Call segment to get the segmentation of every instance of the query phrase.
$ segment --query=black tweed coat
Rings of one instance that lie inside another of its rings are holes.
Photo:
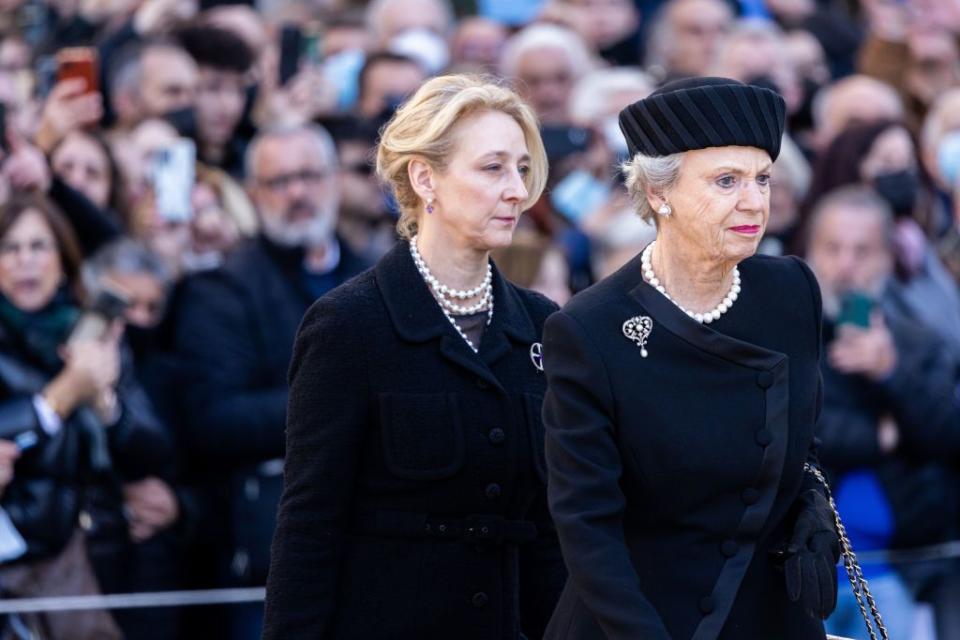
[[[544,355],[549,387],[544,406],[550,503],[570,577],[545,637],[553,639],[682,640],[812,640],[825,637],[821,622],[787,599],[784,576],[770,552],[789,541],[797,515],[799,493],[815,485],[802,468],[811,455],[815,420],[819,411],[820,293],[811,271],[797,259],[754,257],[741,263],[743,289],[735,305],[713,325],[698,325],[642,279],[639,256],[606,280],[580,294],[545,324]],[[624,320],[645,315],[653,324],[646,341],[647,358],[623,333]]]
[[[287,429],[285,484],[272,551],[264,639],[422,639],[493,640],[541,637],[566,578],[558,543],[547,511],[541,409],[546,380],[531,360],[531,345],[539,342],[543,323],[556,306],[540,295],[514,287],[494,271],[495,312],[476,355],[445,318],[414,265],[406,242],[400,242],[378,265],[322,297],[305,315],[294,349]]]

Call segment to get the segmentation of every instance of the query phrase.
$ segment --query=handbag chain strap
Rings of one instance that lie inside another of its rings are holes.
[[[810,463],[805,463],[804,468],[810,474],[822,485],[833,514],[839,539],[840,549],[845,569],[855,597],[869,634],[871,640],[877,640],[874,624],[882,639],[889,640],[887,631],[883,624],[882,618],[861,569],[839,514],[829,486],[821,470]],[[868,605],[873,618],[872,622],[867,612]]]

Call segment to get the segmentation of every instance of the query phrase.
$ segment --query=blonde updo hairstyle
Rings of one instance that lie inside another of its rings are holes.
[[[403,104],[382,131],[377,151],[376,168],[378,177],[390,187],[400,210],[397,231],[402,238],[409,239],[416,234],[423,204],[409,180],[408,167],[411,160],[421,158],[441,173],[446,168],[454,147],[451,131],[455,125],[466,117],[487,111],[499,111],[513,118],[522,129],[530,158],[530,168],[523,180],[529,196],[522,206],[525,211],[539,198],[545,186],[548,171],[547,160],[534,111],[514,92],[495,79],[484,76],[461,74],[435,77],[423,84],[407,102]]]

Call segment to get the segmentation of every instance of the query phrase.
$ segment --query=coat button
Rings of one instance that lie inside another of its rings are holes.
[[[489,600],[489,598],[487,594],[483,592],[479,592],[474,594],[472,598],[472,603],[474,607],[478,608],[482,608],[486,606]]]
[[[754,504],[758,501],[760,494],[758,490],[752,487],[748,487],[742,491],[741,496],[741,501],[745,504],[749,506]]]
[[[480,389],[484,390],[488,388],[489,386],[488,382],[482,378],[478,377],[475,382],[477,387]]]
[[[733,540],[725,540],[720,546],[720,550],[722,555],[727,558],[730,558],[737,554],[739,549],[739,545]]]
[[[505,431],[501,428],[497,427],[490,430],[488,436],[491,443],[496,445],[502,443],[505,439]]]
[[[768,446],[772,441],[772,435],[768,429],[764,428],[759,428],[755,433],[755,440],[758,445],[762,447]]]
[[[708,615],[714,611],[715,605],[714,599],[710,596],[707,596],[700,599],[699,604],[700,611],[705,615]]]
[[[772,386],[774,379],[774,375],[769,371],[761,371],[757,376],[756,381],[758,386],[762,389],[767,389]]]
[[[488,499],[494,499],[498,498],[501,494],[501,486],[496,483],[491,483],[486,486],[485,490],[485,494]]]

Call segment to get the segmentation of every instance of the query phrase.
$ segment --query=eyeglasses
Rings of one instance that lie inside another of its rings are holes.
[[[306,170],[277,175],[272,177],[258,179],[258,183],[273,191],[282,191],[287,189],[293,184],[297,182],[301,182],[309,186],[314,186],[326,178],[330,174],[326,171]]]
[[[56,246],[55,242],[47,240],[36,240],[23,244],[11,242],[0,242],[0,258],[4,259],[8,259],[18,255],[21,251],[25,251],[34,256],[47,254],[56,251]]]
[[[356,175],[368,177],[373,175],[374,169],[372,165],[368,162],[362,162],[343,166],[343,169],[348,172]]]

